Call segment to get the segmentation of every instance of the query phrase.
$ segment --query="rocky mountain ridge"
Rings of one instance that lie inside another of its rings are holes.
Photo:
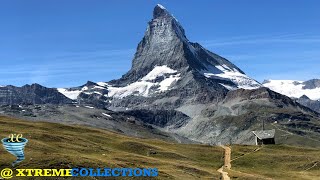
[[[0,105],[26,104],[44,104],[48,103],[53,104],[67,104],[72,103],[72,100],[68,98],[62,94],[58,92],[59,91],[55,88],[49,88],[42,86],[38,84],[34,84],[30,85],[25,85],[21,87],[11,86],[12,85],[4,86],[0,87]]]

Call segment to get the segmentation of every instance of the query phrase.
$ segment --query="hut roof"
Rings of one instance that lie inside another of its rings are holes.
[[[252,133],[260,139],[265,139],[274,138],[275,134],[275,129],[271,129],[273,130],[268,130],[256,131],[252,131]]]

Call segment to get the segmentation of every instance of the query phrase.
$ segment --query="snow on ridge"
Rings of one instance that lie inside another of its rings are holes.
[[[131,95],[138,95],[146,97],[150,95],[150,91],[151,87],[158,86],[160,86],[154,91],[157,92],[162,92],[168,90],[169,90],[169,88],[172,84],[180,79],[180,74],[175,74],[178,72],[166,66],[156,66],[156,67],[140,80],[123,87],[115,87],[109,86],[108,88],[109,92],[107,96],[110,97],[122,98]],[[165,76],[165,75],[169,75],[169,77],[165,77],[161,82],[150,82],[158,77]]]
[[[231,90],[235,90],[236,88],[232,86],[227,85],[222,83],[218,83],[221,85],[225,87],[226,89]]]
[[[157,4],[158,7],[162,9],[166,10],[166,8],[160,4]]]
[[[101,114],[110,118],[112,118],[112,116],[108,114],[104,113]]]
[[[178,75],[170,75],[170,77],[165,79],[159,83],[160,87],[158,88],[161,92],[164,91],[168,90],[172,83],[173,83],[179,80],[180,78],[180,74],[176,74]]]
[[[70,90],[63,88],[57,88],[58,91],[62,94],[70,99],[75,100],[76,100],[79,95],[82,91],[83,90]]]
[[[301,84],[305,81],[295,80],[274,80],[268,79],[270,80],[266,80],[266,83],[282,84],[294,84],[292,83],[297,84]]]
[[[88,90],[88,88],[89,87],[85,86],[80,90],[73,90],[65,88],[57,88],[58,92],[59,92],[70,99],[75,100],[76,100],[80,93],[81,93],[86,90]]]
[[[207,65],[206,68],[208,70],[204,70],[198,71],[206,77],[209,78],[217,79],[228,80],[232,81],[233,83],[237,85],[237,88],[250,89],[255,89],[261,87],[260,83],[259,83],[253,79],[242,73],[237,70],[238,69],[232,68],[232,69],[225,64],[221,64],[223,65],[215,65],[217,66]],[[220,84],[222,85],[228,89],[231,90],[235,89],[235,88],[224,84]]]
[[[95,84],[97,84],[102,87],[107,87],[108,85],[108,83],[102,82],[98,82]]]
[[[90,109],[94,109],[94,107],[90,106],[83,106]]]
[[[157,86],[157,89],[152,89],[156,92],[162,92],[168,90],[171,85],[172,84],[180,79],[180,74],[177,74],[177,71],[172,69],[165,65],[161,66],[155,66],[153,70],[151,71],[139,81],[135,82],[123,87],[114,87],[107,84],[108,83],[101,82],[95,83],[98,85],[91,88],[95,90],[102,89],[107,89],[109,93],[103,96],[110,97],[123,98],[130,95],[138,95],[146,97],[150,95],[150,88]],[[89,92],[89,87],[85,86],[80,90],[71,90],[63,88],[58,88],[58,91],[63,94],[67,97],[71,99],[76,100],[80,93],[84,93],[85,94],[90,95],[94,93],[96,94],[103,95],[103,94],[97,91]],[[164,77],[163,81],[157,82],[151,82],[159,77]]]
[[[263,82],[263,86],[267,87],[272,90],[279,93],[287,96],[290,97],[298,98],[304,95],[308,96],[310,99],[315,100],[320,100],[320,88],[310,89],[303,89],[304,85],[303,82],[305,81],[291,80],[267,80],[264,84]]]
[[[93,93],[101,95],[103,95],[103,94],[97,91],[94,91]]]
[[[100,86],[94,86],[93,89],[106,89],[106,88],[99,85]]]
[[[164,76],[166,74],[172,74],[177,72],[177,71],[172,69],[165,65],[161,66],[157,66],[145,76],[140,80],[144,80],[143,81],[149,80],[153,80],[157,78],[157,77]]]
[[[261,87],[261,85],[257,82],[244,74],[243,74],[239,72],[229,71],[229,72],[227,71],[221,74],[216,74],[214,75],[222,78],[231,80],[234,83],[239,87],[237,88],[250,89],[255,89]]]
[[[108,97],[113,97],[122,98],[133,94],[137,94],[143,96],[148,96],[149,92],[149,90],[153,85],[153,83],[144,81],[140,81],[142,82],[135,82],[124,87],[113,87],[111,86],[107,89],[109,90]]]

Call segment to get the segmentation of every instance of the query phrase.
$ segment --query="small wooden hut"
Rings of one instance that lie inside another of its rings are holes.
[[[255,141],[256,145],[275,144],[275,129],[271,129],[273,130],[266,130],[256,131],[252,131],[252,132],[255,136]]]

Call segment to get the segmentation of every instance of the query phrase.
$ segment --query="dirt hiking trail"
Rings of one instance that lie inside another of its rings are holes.
[[[231,148],[230,148],[226,146],[221,145],[220,147],[221,147],[225,150],[224,157],[224,165],[220,168],[217,170],[220,174],[221,172],[222,180],[230,180],[230,177],[229,177],[227,172],[223,171],[226,169],[228,170],[231,169]]]

